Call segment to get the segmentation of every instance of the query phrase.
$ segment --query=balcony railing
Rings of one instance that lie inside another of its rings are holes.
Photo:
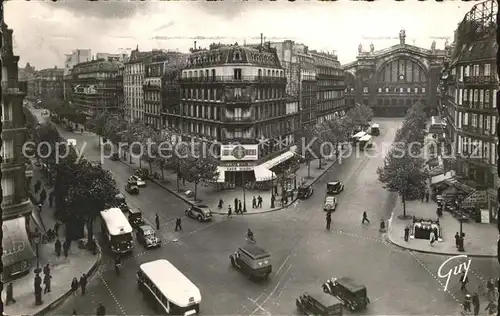
[[[15,195],[11,195],[7,196],[3,196],[2,202],[1,205],[4,206],[9,206],[15,204],[15,199],[16,201]]]
[[[469,133],[476,134],[482,134],[481,129],[480,130],[478,126],[474,127],[471,125],[462,125],[462,131]]]
[[[496,83],[497,81],[496,77],[494,76],[486,76],[482,75],[484,76],[464,76],[464,83],[473,84],[483,84]]]
[[[23,81],[18,82],[12,81],[1,81],[2,92],[6,93],[17,94],[27,94],[28,88],[27,82]]]
[[[238,96],[230,95],[226,95],[224,98],[223,102],[230,103],[247,103],[255,101],[256,100],[253,100],[251,96],[247,95],[236,95]]]
[[[161,90],[161,86],[159,85],[153,85],[149,83],[144,83],[143,85],[143,89],[152,90],[157,90],[157,91]]]
[[[236,78],[233,76],[216,76],[214,77],[210,76],[208,77],[201,77],[181,78],[180,81],[185,82],[236,82],[234,83],[243,82],[256,82],[277,83],[286,83],[286,78],[282,77],[258,76],[243,76]]]
[[[255,117],[253,115],[247,116],[230,116],[222,115],[221,120],[222,122],[231,123],[238,123],[253,122],[255,121]]]

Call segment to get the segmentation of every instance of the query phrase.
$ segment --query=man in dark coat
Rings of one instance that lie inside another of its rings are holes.
[[[466,286],[469,281],[467,275],[466,277],[465,271],[463,271],[460,277],[460,280],[461,288],[460,288],[462,292],[467,292]]]
[[[64,255],[66,258],[68,257],[69,249],[70,248],[69,243],[68,241],[65,241],[63,245],[63,249]]]
[[[271,196],[271,208],[275,208],[275,197],[273,193]]]
[[[253,209],[257,208],[257,200],[255,196],[253,196],[252,203],[252,207]]]
[[[54,230],[55,236],[59,236],[58,233],[58,231],[60,227],[60,223],[58,222],[56,222],[54,226]]]
[[[51,270],[49,265],[48,263],[44,266],[43,271],[44,275],[50,275]]]
[[[81,289],[82,296],[84,296],[86,291],[87,279],[86,275],[84,274],[82,274],[82,275],[79,282]]]
[[[51,292],[51,281],[52,275],[51,277],[50,273],[44,275],[44,279],[43,282],[45,286],[44,293],[44,294],[47,293]]]
[[[257,199],[258,201],[257,207],[260,208],[262,208],[262,204],[263,200],[261,196],[259,195]]]
[[[43,188],[41,192],[40,193],[40,199],[39,203],[43,205],[47,197],[47,194],[44,188]]]
[[[236,197],[234,200],[234,209],[236,213],[238,209],[238,200]]]
[[[460,245],[460,237],[458,232],[457,231],[454,237],[455,239],[456,248],[458,249]]]
[[[371,222],[368,220],[366,211],[364,211],[362,217],[362,224],[366,223],[365,222],[365,221],[369,223]]]
[[[409,232],[410,230],[408,226],[406,226],[404,230],[404,239],[406,243],[409,239]]]
[[[477,293],[474,293],[472,296],[472,303],[474,310],[474,315],[477,316],[479,314],[480,306],[480,302],[479,297]]]
[[[242,202],[240,199],[238,202],[238,209],[240,214],[244,213],[243,212],[242,206]]]
[[[177,217],[176,222],[175,231],[182,230],[181,222],[181,218],[179,217]]]
[[[155,217],[156,229],[159,230],[160,228],[160,222],[158,214],[157,213]]]
[[[11,281],[7,286],[6,293],[6,300],[5,305],[9,305],[11,303],[16,303],[16,300],[14,299],[13,290],[13,285]]]
[[[62,247],[61,243],[58,238],[55,243],[55,248],[56,256],[59,257],[60,257],[61,253],[61,247]]]
[[[331,222],[332,218],[331,220],[331,212],[328,212],[326,216],[326,229],[329,230],[330,230]]]

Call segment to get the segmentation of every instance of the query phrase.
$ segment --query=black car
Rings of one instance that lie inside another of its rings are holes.
[[[161,247],[161,241],[159,237],[157,237],[154,229],[151,225],[147,224],[139,226],[136,229],[136,236],[139,243],[143,244],[145,248]]]
[[[130,182],[128,182],[125,186],[125,190],[130,194],[139,194],[139,188],[136,183]]]
[[[194,205],[185,210],[185,214],[186,216],[191,218],[196,219],[201,222],[204,221],[208,221],[212,220],[212,213],[208,206],[204,205]]]
[[[298,198],[301,199],[307,199],[312,195],[314,191],[312,187],[309,185],[300,185],[298,189]]]
[[[303,293],[300,297],[296,299],[296,306],[298,310],[302,313],[306,315],[336,316],[343,316],[343,309],[342,302],[336,298],[330,295],[323,293],[316,293],[312,295],[308,293]]]
[[[346,277],[340,278],[333,278],[329,280],[323,284],[323,291],[326,293],[336,297],[347,307],[353,311],[365,309],[370,302],[370,301],[367,295],[367,291],[365,286],[356,282],[352,278]]]
[[[115,195],[115,203],[116,207],[119,207],[123,212],[127,212],[130,210],[126,202],[126,198],[125,197],[122,193],[117,193],[119,194]]]
[[[145,224],[145,222],[143,218],[142,217],[142,213],[140,210],[136,209],[130,209],[128,217],[128,220],[130,224],[133,228],[136,228]]]
[[[339,181],[332,181],[327,184],[327,193],[330,194],[337,194],[343,191],[344,189],[344,185]]]

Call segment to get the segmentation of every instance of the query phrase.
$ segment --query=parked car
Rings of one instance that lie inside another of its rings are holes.
[[[139,194],[139,186],[138,188],[137,183],[132,182],[128,182],[125,186],[125,190],[130,194]]]
[[[338,203],[338,199],[335,197],[331,196],[327,196],[325,199],[324,205],[323,207],[324,211],[335,211]]]
[[[127,212],[130,210],[128,205],[127,205],[125,196],[121,193],[117,193],[119,194],[115,195],[115,206],[120,208],[123,212]]]
[[[130,209],[129,215],[128,216],[128,220],[130,224],[133,228],[136,228],[145,224],[145,222],[143,218],[142,217],[142,213],[140,210],[136,209]]]
[[[160,238],[156,235],[154,228],[151,225],[147,224],[143,224],[145,225],[138,226],[136,229],[136,235],[138,242],[144,245],[147,249],[155,247],[161,247],[161,242]]]
[[[343,191],[344,189],[344,185],[339,181],[332,181],[327,184],[327,193],[330,194],[337,194]]]
[[[238,268],[246,275],[250,278],[259,277],[267,279],[270,273],[272,272],[271,255],[263,249],[252,244],[248,244],[247,246],[241,247],[234,253],[230,255],[230,261],[233,268]]]
[[[146,186],[146,182],[141,178],[139,176],[133,175],[129,177],[128,182],[131,183],[137,183],[135,184],[139,187],[144,187]]]
[[[306,315],[331,316],[343,316],[343,307],[342,302],[335,297],[324,293],[313,293],[315,294],[303,293],[300,297],[296,299],[296,306],[298,310],[302,313]]]
[[[340,278],[333,278],[329,280],[323,284],[323,290],[324,292],[336,297],[347,307],[353,311],[365,309],[370,302],[370,301],[367,295],[367,291],[365,286],[348,277],[344,277]]]
[[[74,129],[71,125],[67,125],[66,128],[67,131],[72,132],[74,131]]]
[[[185,214],[186,216],[191,218],[196,219],[201,222],[205,221],[209,221],[212,220],[212,213],[209,207],[205,205],[194,205],[185,210]]]
[[[300,185],[298,189],[298,198],[301,199],[307,199],[312,195],[314,191],[311,185]]]
[[[373,123],[370,127],[370,134],[374,136],[379,136],[380,134],[380,128],[379,124],[375,123]]]

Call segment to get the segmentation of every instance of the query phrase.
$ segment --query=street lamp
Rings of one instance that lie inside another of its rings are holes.
[[[460,225],[460,237],[458,247],[458,251],[461,252],[465,252],[464,247],[464,241],[462,229],[463,223],[465,220],[462,216],[461,214],[459,219]]]
[[[34,269],[35,276],[34,281],[35,303],[36,305],[40,305],[44,303],[43,302],[41,296],[41,278],[39,275],[40,271],[41,273],[39,258],[39,244],[41,241],[41,234],[38,229],[39,228],[36,228],[33,239],[36,245],[36,251],[37,265],[36,269]]]
[[[247,171],[243,171],[242,173],[243,185],[243,212],[247,212],[246,205],[246,190],[245,173]]]
[[[41,272],[40,266],[39,255],[39,245],[41,241],[41,234],[38,229],[39,228],[36,228],[33,239],[35,243],[36,247],[36,252],[37,266],[35,270],[33,271],[37,274]]]

